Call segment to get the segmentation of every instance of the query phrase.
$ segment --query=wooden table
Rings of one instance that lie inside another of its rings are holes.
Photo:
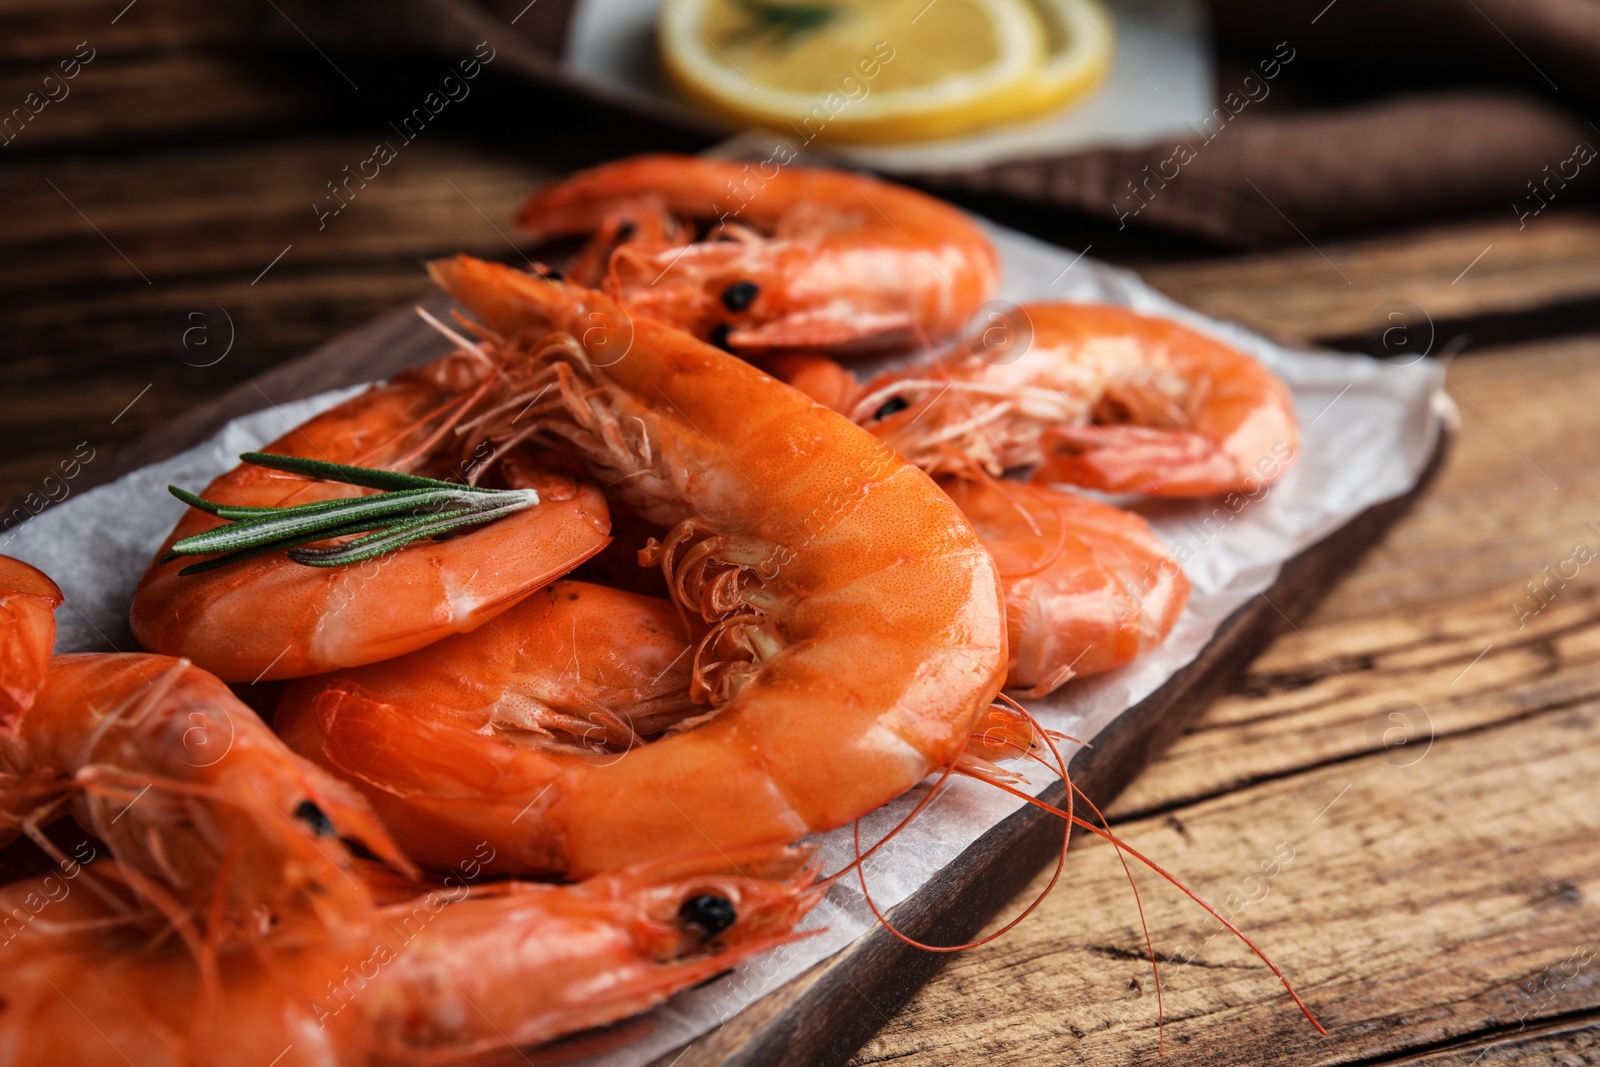
[[[1600,449],[1591,402],[1600,383],[1600,213],[1581,205],[1547,212],[1519,231],[1509,212],[1422,230],[1240,257],[1063,217],[1032,220],[1044,236],[1133,267],[1176,298],[1286,340],[1356,342],[1377,312],[1403,300],[1430,316],[1462,420],[1457,449],[1439,483],[1306,622],[1289,631],[1111,809],[1119,833],[1223,906],[1290,974],[1331,1033],[1314,1035],[1265,971],[1173,891],[1138,872],[1163,977],[1171,1062],[1383,1064],[1586,1063],[1600,1061],[1600,908],[1600,586],[1578,543],[1600,554]],[[264,52],[243,43],[269,11],[190,1],[9,0],[0,11],[0,102],[18,98],[85,38],[97,51],[72,90],[0,151],[4,363],[0,367],[0,495],[25,508],[73,490],[62,463],[112,464],[119,443],[344,329],[426,291],[419,260],[452,251],[507,255],[504,224],[517,197],[538,179],[629,149],[694,145],[602,117],[487,76],[476,102],[443,119],[319,232],[312,207],[345,164],[367,157],[388,94],[427,84],[443,67],[427,57],[338,62],[364,86],[355,94],[315,55]],[[904,1005],[862,1003],[884,1023],[853,1062],[1037,1064],[1156,1062],[1154,991],[1128,886],[1109,849],[1084,840],[1054,896],[1009,938],[962,955]]]

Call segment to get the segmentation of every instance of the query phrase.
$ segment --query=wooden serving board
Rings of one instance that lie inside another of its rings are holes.
[[[1406,512],[1440,470],[1453,438],[1447,429],[1412,491],[1369,509],[1287,563],[1270,589],[1233,612],[1197,657],[1146,698],[1121,714],[1070,761],[1073,783],[1104,808],[1162,749],[1169,745],[1278,633],[1299,623],[1334,584]],[[720,1028],[659,1059],[654,1067],[704,1067],[714,1064],[828,1067],[845,1062],[948,958],[909,947],[879,927],[743,1011]],[[420,322],[412,308],[396,309],[250,381],[131,442],[86,477],[86,485],[101,484],[202,442],[235,417],[333,389],[381,379],[445,353],[450,344]],[[924,886],[889,913],[897,929],[934,945],[968,941],[1059,850],[1061,825],[1055,817],[1026,805],[990,830]],[[453,304],[437,294],[422,304],[435,315],[446,315]],[[1061,805],[1065,791],[1057,782],[1042,797]],[[563,1059],[559,1045],[538,1062]],[[590,1042],[580,1036],[572,1054]]]

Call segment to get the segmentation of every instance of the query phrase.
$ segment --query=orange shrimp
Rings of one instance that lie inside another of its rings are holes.
[[[573,280],[604,291],[638,313],[651,315],[740,353],[813,347],[843,352],[888,348],[921,337],[950,337],[997,291],[999,263],[992,241],[970,217],[949,204],[897,185],[842,171],[772,164],[772,172],[735,162],[690,156],[650,155],[604,164],[537,190],[522,204],[515,225],[536,239],[593,234],[601,252],[591,247],[573,264]],[[706,239],[697,241],[679,220],[714,223]]]
[[[418,541],[359,566],[332,568],[303,567],[279,553],[257,556],[204,574],[180,575],[185,561],[161,562],[174,541],[219,526],[223,520],[196,509],[185,513],[138,585],[130,612],[134,636],[149,650],[184,656],[229,682],[292,678],[386,659],[480,625],[606,547],[610,522],[599,490],[523,464],[513,487],[537,490],[539,504],[446,541]],[[395,377],[321,414],[266,447],[272,453],[441,476],[471,467],[473,480],[502,455],[481,452],[482,442],[457,433],[462,405],[491,386],[497,367],[480,353],[461,351]],[[243,464],[213,481],[202,494],[209,500],[233,505],[272,506],[362,495],[368,491],[342,483],[317,481]]]
[[[431,265],[436,278],[496,333],[508,387],[489,410],[522,413],[517,424],[488,429],[491,441],[527,435],[576,457],[613,496],[668,533],[652,550],[693,639],[688,682],[710,720],[635,747],[622,759],[548,751],[523,753],[530,799],[520,817],[542,870],[580,877],[625,863],[700,849],[786,841],[840,825],[902,793],[960,752],[970,722],[1003,681],[1006,643],[999,582],[992,558],[964,518],[932,481],[847,421],[737,359],[650,318],[632,319],[604,295],[461,256]]]
[[[354,860],[340,839],[356,839],[402,870],[411,867],[365,804],[349,787],[294,754],[222,682],[182,660],[153,655],[71,654],[54,657],[44,688],[13,730],[0,731],[0,844],[23,832],[53,856],[54,848],[40,830],[67,807],[82,827],[109,846],[119,877],[197,943],[260,938],[321,938],[331,929],[358,925],[370,910],[370,898],[353,880]]]
[[[854,376],[842,365],[829,357],[815,353],[783,353],[754,360],[757,366],[804,393],[823,406],[848,415],[860,394],[861,386]]]
[[[35,695],[44,682],[55,637],[54,609],[64,600],[60,590],[49,578],[31,566],[8,557],[0,556],[0,732],[14,728],[20,716],[31,707]]]
[[[274,722],[289,746],[358,786],[409,854],[426,865],[446,866],[474,841],[487,841],[498,857],[490,869],[520,872],[561,870],[562,863],[527,810],[551,784],[550,754],[565,753],[613,763],[632,749],[708,709],[690,700],[691,644],[677,610],[665,600],[581,582],[563,581],[533,595],[483,628],[380,664],[297,681],[284,690]]]
[[[1281,476],[1298,449],[1299,430],[1290,395],[1282,381],[1250,356],[1172,321],[1139,315],[1118,306],[1059,304],[1024,305],[1020,316],[1031,326],[1032,342],[1017,358],[991,361],[971,353],[886,374],[869,384],[850,414],[913,462],[934,473],[958,473],[976,466],[991,474],[1033,466],[1035,480],[1065,482],[1103,491],[1181,497],[1256,490]]]
[[[1162,643],[1188,599],[1189,581],[1140,516],[1047,486],[979,477],[945,476],[939,480],[994,554],[1004,584],[1010,657],[1007,686],[1025,689],[1028,696],[1043,696],[1074,677],[1089,676],[1119,667]],[[854,381],[846,369],[825,357],[810,355],[772,363],[772,372],[837,410],[852,405],[831,403],[830,398],[850,397]],[[850,385],[836,384],[841,375]]]
[[[1125,664],[1160,644],[1174,625],[1189,595],[1189,581],[1141,516],[1045,485],[950,477],[940,481],[995,556],[1005,589],[1010,658],[1007,686],[1026,688],[1028,696],[1044,696],[1070,679],[1104,672]]]
[[[323,946],[263,958],[242,948],[221,953],[215,991],[208,998],[200,972],[180,949],[127,938],[101,902],[48,876],[0,888],[0,914],[28,917],[5,927],[0,944],[0,1061],[22,1067],[45,1064],[190,1065],[272,1062],[276,1067],[470,1063],[634,1015],[743,961],[795,938],[794,927],[822,894],[804,850],[769,848],[678,859],[621,870],[570,886],[505,883],[419,891],[382,908],[376,934],[357,946]]]

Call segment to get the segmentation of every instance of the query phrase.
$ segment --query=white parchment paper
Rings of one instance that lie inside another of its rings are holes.
[[[1194,593],[1166,644],[1120,671],[1072,683],[1030,707],[1048,727],[1090,740],[1122,711],[1150,693],[1198,653],[1228,614],[1270,586],[1283,563],[1368,508],[1410,490],[1432,452],[1448,402],[1442,394],[1443,371],[1433,360],[1400,367],[1364,357],[1293,351],[1230,324],[1212,321],[1162,296],[1129,273],[998,227],[990,228],[1003,256],[1005,297],[1018,302],[1046,299],[1111,302],[1178,319],[1255,355],[1290,383],[1302,425],[1301,455],[1284,479],[1235,513],[1214,500],[1139,505],[1185,565]],[[238,453],[260,446],[354,391],[343,390],[236,419],[209,442],[52,507],[18,528],[0,551],[28,561],[55,577],[69,599],[58,612],[58,652],[133,648],[125,620],[134,586],[152,554],[184,509],[165,492],[168,482],[196,489],[235,463]],[[875,922],[854,880],[845,879],[809,917],[805,927],[826,932],[772,952],[709,985],[681,995],[646,1018],[631,1042],[587,1061],[597,1067],[637,1067],[721,1025],[749,1003],[850,943]],[[882,908],[903,900],[1021,802],[973,781],[957,780],[918,820],[865,865],[875,901]],[[874,842],[901,819],[920,796],[920,788],[863,819],[863,843]],[[836,870],[854,858],[849,827],[818,837],[827,870]],[[1035,792],[1049,784],[1041,772],[1034,771]]]
[[[1115,27],[1114,48],[1106,78],[1090,98],[1039,119],[936,141],[898,145],[829,145],[830,152],[864,166],[897,173],[972,168],[1015,159],[1057,155],[1094,148],[1137,146],[1177,134],[1190,135],[1210,116],[1214,101],[1214,70],[1205,12],[1198,0],[1108,0]],[[574,76],[612,94],[649,100],[656,105],[669,96],[657,57],[655,25],[662,0],[582,0],[575,9],[562,62]]]

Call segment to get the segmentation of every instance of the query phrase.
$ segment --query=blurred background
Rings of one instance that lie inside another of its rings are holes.
[[[730,48],[773,52],[825,43],[829,3],[660,4],[639,0],[529,1],[407,0],[403,3],[161,0],[6,0],[0,7],[0,190],[4,190],[4,435],[0,499],[22,496],[78,441],[110,446],[424,290],[420,260],[455,250],[506,257],[511,206],[538,181],[599,160],[651,149],[705,150],[735,130],[726,110],[678,103],[653,46],[658,11],[733,20]],[[1575,146],[1600,137],[1583,115],[1597,80],[1583,49],[1600,47],[1594,4],[1427,0],[1298,4],[1132,0],[1086,10],[1087,0],[1038,1],[1035,12],[1091,13],[1055,114],[987,123],[943,140],[846,145],[825,134],[808,151],[868,162],[1048,240],[1140,268],[1175,296],[1281,336],[1362,344],[1373,312],[1400,291],[1372,292],[1357,263],[1323,263],[1327,242],[1412,232],[1458,219],[1458,230],[1425,241],[1451,279],[1501,231],[1514,231],[1465,278],[1416,304],[1444,332],[1497,337],[1574,328],[1595,310],[1600,274],[1586,198],[1600,168],[1572,163]],[[1327,272],[1307,281],[1346,289],[1308,320],[1288,324],[1245,291],[1211,292],[1203,266],[1217,256],[1279,247]],[[923,35],[901,45],[874,88],[941,77],[939,18],[969,31],[994,14],[971,0],[921,3]],[[823,58],[804,56],[800,74],[776,64],[772,79],[821,104],[838,76]],[[382,140],[397,154],[372,181],[351,180]],[[825,44],[848,57],[877,39],[871,26]],[[1556,305],[1534,323],[1452,323]],[[879,98],[852,99],[846,86],[834,134]],[[474,79],[459,79],[461,61],[493,53]],[[432,92],[443,106],[400,130]],[[1542,279],[1511,282],[1502,273],[1526,265]],[[958,47],[949,63],[984,64]]]

